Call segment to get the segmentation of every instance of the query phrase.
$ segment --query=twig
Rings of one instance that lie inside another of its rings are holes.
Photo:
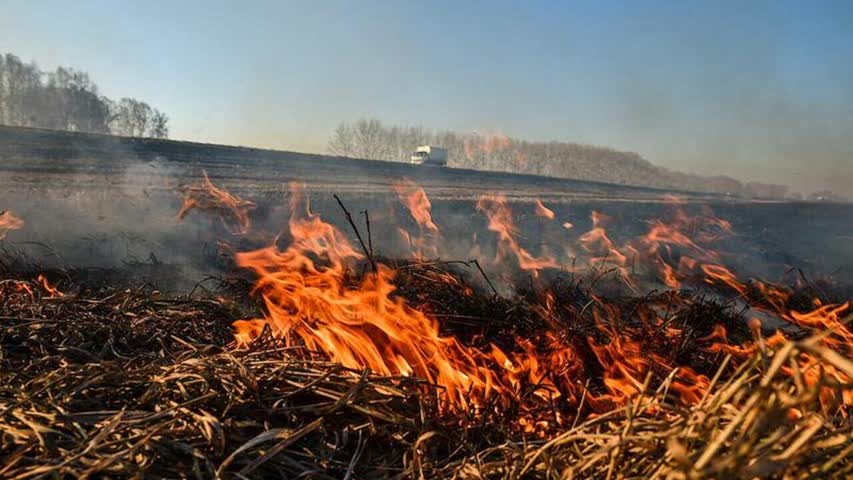
[[[374,253],[372,241],[372,235],[369,216],[369,212],[367,210],[361,211],[365,217],[367,231],[368,239],[368,245],[371,258]]]
[[[333,194],[333,196],[337,202],[344,212],[347,219],[350,224],[354,230],[357,237],[365,254],[368,258],[370,262],[373,272],[377,274],[377,267],[371,252],[366,245],[350,213],[338,196],[337,194]]]
[[[500,295],[479,263],[477,259],[472,259],[471,262],[476,266],[491,289],[493,291],[494,295],[500,297]]]

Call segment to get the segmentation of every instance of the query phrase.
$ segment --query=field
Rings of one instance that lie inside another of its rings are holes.
[[[438,198],[454,198],[475,199],[480,192],[501,191],[512,198],[571,199],[594,199],[659,200],[669,192],[652,189],[520,175],[446,168],[432,168],[396,163],[183,142],[90,135],[0,126],[0,154],[4,188],[11,182],[18,188],[60,188],[73,186],[103,188],[104,184],[116,188],[144,182],[155,188],[172,189],[197,179],[203,169],[217,182],[234,191],[259,193],[278,190],[283,183],[301,182],[321,191],[360,194],[386,194],[393,182],[405,176],[427,188]],[[714,198],[706,195],[692,195],[696,198]]]
[[[318,478],[843,478],[853,471],[850,301],[853,297],[853,208],[847,205],[765,202],[592,183],[176,142],[124,139],[0,127],[0,211],[0,319],[0,477]]]
[[[262,218],[284,204],[292,182],[303,184],[319,212],[340,228],[348,228],[331,194],[338,194],[355,210],[369,210],[377,220],[384,216],[395,216],[379,236],[387,241],[379,248],[392,248],[396,225],[407,220],[391,211],[398,202],[391,186],[407,177],[424,188],[432,202],[435,213],[451,240],[486,231],[486,219],[473,208],[478,196],[498,192],[506,196],[518,214],[524,236],[541,243],[542,227],[533,214],[533,200],[540,199],[555,211],[560,222],[570,221],[578,233],[589,229],[591,211],[599,211],[616,218],[614,228],[629,236],[645,228],[645,222],[661,217],[666,207],[666,199],[673,194],[697,206],[708,205],[735,225],[739,253],[749,253],[749,266],[798,267],[813,275],[831,274],[846,281],[853,279],[853,209],[850,205],[744,201],[725,197],[528,176],[424,167],[411,165],[235,147],[66,133],[0,126],[0,208],[11,209],[28,218],[34,226],[19,233],[19,240],[53,244],[64,241],[63,253],[75,260],[115,259],[119,248],[127,255],[167,259],[173,250],[195,249],[181,244],[197,238],[197,234],[173,223],[173,214],[180,205],[182,188],[198,180],[205,171],[218,186],[257,201]],[[58,212],[64,231],[63,239],[54,235]],[[268,228],[278,228],[283,217],[271,218]],[[81,249],[99,252],[81,257],[75,253]],[[167,239],[151,228],[171,230]],[[377,228],[383,228],[382,222],[373,222]]]

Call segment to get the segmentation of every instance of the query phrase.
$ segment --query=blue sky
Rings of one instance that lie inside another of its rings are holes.
[[[853,195],[853,2],[789,2],[785,1],[701,2],[520,2],[311,1],[299,2],[150,1],[146,2],[88,1],[71,2],[6,0],[0,7],[0,51],[12,52],[47,69],[66,64],[89,72],[107,95],[142,98],[171,115],[173,138],[321,152],[337,123],[373,115],[388,123],[418,124],[435,129],[497,132],[533,140],[566,140],[636,151],[654,163],[673,169],[787,183],[804,192],[827,187]]]

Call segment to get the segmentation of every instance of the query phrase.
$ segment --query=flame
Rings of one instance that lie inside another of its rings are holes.
[[[18,292],[23,293],[24,293],[29,296],[32,297],[34,296],[34,292],[31,287],[27,284],[23,282],[16,282],[16,288]]]
[[[522,270],[532,272],[535,276],[540,271],[547,268],[557,268],[559,265],[554,257],[549,256],[537,257],[519,245],[517,238],[518,229],[513,218],[512,212],[508,205],[504,196],[500,195],[484,195],[479,198],[476,208],[486,215],[489,221],[488,229],[498,234],[498,254],[494,263],[499,263],[506,257],[512,254],[516,258],[519,266]]]
[[[27,297],[34,298],[35,294],[34,290],[26,281],[10,279],[0,281],[0,298],[4,298],[9,294],[15,294],[26,295]]]
[[[747,293],[746,286],[737,279],[734,273],[727,268],[721,265],[704,264],[701,268],[707,276],[706,283],[712,284],[718,282],[729,286],[745,297]]]
[[[662,262],[661,265],[664,283],[671,289],[678,290],[682,288],[682,283],[678,276],[676,270],[670,265],[668,263]]]
[[[178,214],[178,218],[182,220],[194,209],[215,213],[225,227],[233,233],[239,235],[244,235],[250,230],[251,222],[249,214],[256,206],[253,202],[243,199],[221,188],[215,186],[210,180],[207,173],[203,171],[203,179],[196,185],[187,186],[184,202]]]
[[[824,331],[829,334],[823,337],[822,342],[827,345],[838,350],[849,349],[853,342],[853,331],[843,321],[846,315],[850,314],[850,301],[840,304],[831,304],[823,305],[809,312],[790,311],[782,317],[794,324],[819,331]]]
[[[408,305],[402,297],[395,295],[395,271],[379,263],[376,275],[368,275],[359,281],[354,280],[348,267],[363,259],[342,233],[306,208],[304,214],[300,213],[299,195],[294,195],[290,225],[293,242],[284,251],[274,246],[236,255],[238,264],[253,271],[258,277],[255,290],[263,299],[266,309],[265,318],[236,321],[237,341],[247,344],[266,328],[289,345],[302,345],[352,369],[368,369],[381,375],[418,377],[441,387],[442,408],[452,410],[481,409],[488,405],[506,405],[523,392],[535,399],[527,407],[551,405],[558,398],[574,405],[585,391],[581,380],[590,377],[574,348],[555,332],[547,330],[525,338],[516,337],[514,348],[509,351],[492,343],[484,349],[464,344],[454,337],[442,334],[439,322],[425,313]],[[606,394],[590,395],[592,404],[601,407],[624,403],[639,393],[645,376],[653,365],[669,366],[666,359],[645,352],[639,332],[627,333],[611,327],[605,319],[620,315],[615,306],[605,306],[595,310],[598,328],[612,340],[601,344],[589,340],[602,368]],[[514,239],[515,228],[503,201],[482,198],[482,207],[505,244],[520,249]],[[708,385],[707,378],[683,367],[672,385],[685,401],[696,401]],[[547,309],[552,309],[553,296],[549,299]]]
[[[662,282],[671,288],[679,289],[685,279],[694,274],[697,267],[701,264],[708,264],[712,267],[720,262],[720,253],[709,247],[720,239],[731,235],[731,223],[716,217],[710,210],[699,216],[691,216],[684,209],[685,201],[677,197],[669,197],[668,201],[672,212],[668,221],[656,220],[649,222],[649,231],[632,243],[632,247],[638,254],[641,261],[652,268]]]
[[[592,228],[577,238],[584,254],[573,262],[579,270],[592,268],[599,272],[603,267],[610,267],[618,271],[627,285],[637,291],[640,281],[650,277],[673,289],[682,289],[686,280],[691,281],[704,272],[699,268],[703,265],[709,265],[708,271],[714,275],[723,255],[712,247],[719,240],[731,235],[731,224],[715,216],[708,209],[702,215],[692,216],[685,211],[683,200],[673,197],[668,200],[672,212],[667,221],[659,219],[650,221],[647,233],[623,242],[618,242],[608,233],[608,226],[613,222],[612,218],[598,211],[591,212]],[[563,227],[570,229],[574,226],[567,222]]]
[[[294,241],[283,251],[274,246],[236,255],[238,265],[254,271],[259,277],[255,289],[262,297],[267,309],[267,316],[260,320],[242,321],[234,325],[241,341],[256,337],[266,323],[274,335],[282,337],[291,345],[298,339],[309,349],[324,352],[332,360],[352,369],[368,369],[384,375],[418,376],[443,387],[450,405],[469,406],[469,392],[476,390],[486,396],[491,389],[492,376],[477,358],[454,338],[440,336],[437,322],[407,305],[402,298],[394,296],[394,271],[379,263],[376,275],[369,275],[357,285],[348,284],[347,263],[362,258],[340,231],[306,209],[306,216],[299,215],[294,203],[289,227]]]
[[[589,231],[580,236],[578,240],[583,248],[593,256],[590,260],[590,266],[600,266],[608,263],[616,266],[621,273],[623,278],[630,279],[630,273],[627,268],[628,262],[628,257],[617,247],[615,243],[608,235],[605,228],[605,224],[611,221],[610,217],[594,210],[591,215],[593,226]]]
[[[400,229],[401,234],[417,256],[438,256],[438,242],[440,238],[440,229],[433,220],[431,212],[432,206],[430,201],[423,188],[410,180],[406,179],[393,185],[399,199],[406,207],[419,226],[421,235],[418,239],[413,239],[404,229]]]
[[[44,274],[38,274],[37,280],[41,285],[44,289],[46,291],[52,296],[57,297],[63,297],[66,295],[55,287],[50,284],[47,278]]]
[[[238,321],[234,325],[238,342],[245,344],[260,335],[265,328],[291,345],[301,345],[324,354],[331,360],[353,369],[368,369],[383,375],[420,377],[442,388],[443,409],[482,408],[493,396],[507,402],[532,385],[536,386],[533,394],[541,399],[576,398],[577,387],[571,381],[572,373],[579,371],[579,362],[570,348],[553,335],[546,333],[539,342],[517,338],[519,351],[506,352],[494,344],[484,350],[462,344],[457,338],[441,334],[439,323],[425,313],[410,306],[400,297],[395,295],[395,271],[379,263],[377,273],[354,283],[347,265],[363,259],[340,231],[306,209],[303,216],[296,201],[291,206],[293,213],[289,225],[293,242],[283,251],[274,246],[236,255],[238,265],[252,270],[259,277],[254,290],[263,298],[267,313],[264,318]],[[560,387],[550,378],[563,374],[563,383]]]
[[[851,377],[844,371],[840,370],[833,365],[822,362],[805,352],[800,352],[796,361],[796,370],[788,366],[782,367],[783,372],[795,377],[798,371],[802,374],[808,386],[823,385],[819,390],[818,397],[821,405],[828,409],[843,406],[853,405],[853,391],[848,388],[839,388],[828,385],[828,379],[841,386],[850,385]],[[844,407],[837,410],[843,418],[848,418],[849,411]]]
[[[13,230],[17,230],[23,227],[24,221],[9,211],[2,211],[0,214],[0,240],[4,239],[8,232]]]
[[[540,217],[545,218],[552,221],[555,217],[555,213],[551,210],[544,206],[544,205],[538,198],[535,202],[535,214]]]
[[[412,216],[423,229],[431,232],[438,233],[440,228],[433,222],[431,214],[431,203],[424,190],[420,186],[407,179],[402,182],[395,184],[393,187],[397,193],[400,200],[409,210]]]
[[[685,365],[671,352],[653,348],[656,342],[681,342],[685,332],[666,317],[673,304],[690,307],[691,295],[675,291],[662,298],[628,308],[596,297],[579,312],[558,304],[555,292],[547,292],[537,309],[545,323],[542,329],[493,342],[460,340],[444,331],[440,322],[427,311],[412,306],[396,290],[397,271],[379,262],[375,273],[360,278],[352,274],[365,259],[342,232],[313,213],[299,185],[292,186],[289,244],[284,250],[275,245],[235,255],[237,264],[257,275],[254,291],[264,300],[264,317],[234,322],[236,342],[245,346],[267,331],[290,346],[304,347],[305,354],[319,354],[350,369],[398,377],[416,377],[438,388],[441,410],[473,412],[474,417],[510,406],[518,410],[518,427],[527,432],[540,432],[564,425],[560,407],[579,405],[583,397],[595,412],[626,404],[643,391],[647,379],[670,376],[670,390],[685,403],[699,402],[711,387],[709,378]],[[821,341],[841,351],[848,351],[853,335],[843,320],[850,312],[850,302],[837,305],[815,303],[814,310],[803,312],[786,309],[791,293],[779,286],[755,281],[751,290],[726,266],[712,262],[722,255],[707,246],[731,227],[711,216],[693,217],[678,212],[672,222],[651,222],[648,233],[619,246],[605,231],[610,218],[594,211],[593,228],[578,239],[595,262],[615,264],[627,272],[629,255],[642,261],[673,288],[681,288],[691,272],[704,274],[704,282],[728,285],[746,299],[753,289],[761,293],[761,309],[800,327],[827,332]],[[498,261],[510,256],[531,273],[558,266],[552,257],[536,257],[519,245],[518,228],[504,196],[481,196],[477,208],[489,218],[489,230],[498,234]],[[750,322],[755,340],[732,345],[723,325],[713,324],[711,334],[693,341],[705,354],[729,354],[737,361],[746,361],[754,352],[780,347],[786,340],[781,331],[763,339],[760,323]],[[429,200],[421,188],[410,182],[395,186],[396,192],[424,233],[441,233],[433,220]],[[820,361],[803,354],[797,363],[808,382],[821,382],[824,375],[847,382],[846,372],[820,369]],[[824,388],[819,398],[826,405],[853,403],[851,391],[840,393]],[[438,272],[433,280],[471,290],[449,273]],[[570,333],[567,325],[586,325],[582,334]],[[593,390],[586,386],[592,381],[599,383]]]

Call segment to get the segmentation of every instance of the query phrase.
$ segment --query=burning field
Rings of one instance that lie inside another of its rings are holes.
[[[738,227],[707,208],[696,209],[673,196],[661,217],[645,223],[637,235],[615,236],[610,216],[593,211],[590,228],[582,228],[537,199],[525,214],[543,227],[542,242],[533,242],[517,222],[519,215],[501,195],[481,195],[474,212],[488,221],[488,230],[464,239],[448,237],[423,188],[407,180],[390,189],[407,221],[397,223],[334,196],[336,212],[315,212],[300,184],[288,188],[286,215],[275,230],[258,221],[260,203],[220,188],[206,177],[188,188],[177,218],[210,221],[205,244],[214,249],[220,273],[204,279],[188,292],[162,292],[123,273],[44,267],[6,247],[0,284],[0,475],[4,478],[63,477],[239,478],[761,478],[846,477],[853,471],[851,432],[853,316],[849,285],[826,278],[814,279],[793,267],[774,282],[740,274],[737,254],[722,248]],[[0,217],[0,238],[27,228],[27,219],[6,211]],[[347,219],[345,229],[323,219],[333,213]]]

